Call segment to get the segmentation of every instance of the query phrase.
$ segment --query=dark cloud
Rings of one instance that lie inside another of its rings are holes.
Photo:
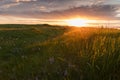
[[[66,17],[67,18],[75,16],[78,17],[78,16],[81,17],[86,17],[84,18],[90,17],[88,18],[92,17],[91,18],[99,19],[103,18],[101,19],[117,19],[114,17],[118,14],[116,14],[116,10],[118,10],[117,6],[109,5],[93,5],[91,6],[86,6],[74,7],[70,9],[61,11],[56,11],[48,13],[46,13],[46,16],[52,18],[52,16],[57,16],[55,18],[59,17],[58,16],[62,18],[63,16],[63,18]]]
[[[94,5],[90,6],[86,6],[74,7],[70,9],[61,11],[55,11],[48,13],[46,13],[46,16],[50,18],[52,18],[53,15],[55,18],[61,17],[59,18],[71,18],[76,16],[77,17],[89,18],[98,19],[117,19],[115,16],[117,15],[116,11],[118,10],[118,6],[114,5],[115,6],[111,5]]]
[[[71,18],[75,16],[78,17],[82,17],[87,18],[87,17],[95,19],[120,19],[114,16],[120,14],[120,12],[115,12],[119,10],[116,9],[119,8],[117,5],[107,4],[109,0],[0,0],[0,15],[5,15],[21,17],[37,18],[44,19],[56,19]],[[114,2],[115,4],[115,1],[118,2],[118,0],[114,0]],[[110,4],[111,2],[111,0],[109,2]]]
[[[96,0],[1,0],[0,3],[0,7],[1,9],[3,5],[4,6],[14,4],[20,3],[20,5],[17,5],[13,7],[14,6],[10,6],[5,9],[7,9],[11,10],[11,9],[16,11],[16,10],[20,9],[18,10],[25,11],[24,8],[28,8],[29,10],[30,6],[34,8],[36,10],[40,10],[36,8],[35,5],[38,7],[41,6],[45,6],[47,8],[46,11],[60,10],[67,9],[71,7],[77,7],[83,5],[84,5],[99,4],[105,1],[106,0],[98,0],[100,1]]]
[[[30,17],[44,19],[62,19],[66,18],[79,17],[87,18],[98,19],[117,19],[115,16],[117,15],[116,11],[118,10],[118,7],[111,5],[93,5],[91,6],[87,6],[73,7],[69,9],[65,10],[60,10],[56,11],[55,9],[55,11],[47,12],[36,11],[30,12],[32,11],[26,11],[22,12],[18,11],[14,12],[12,11],[6,12],[8,11],[4,12],[4,16],[5,14],[7,15],[11,15],[25,17]]]

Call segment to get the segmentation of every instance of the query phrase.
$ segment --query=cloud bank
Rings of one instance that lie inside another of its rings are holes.
[[[108,19],[115,20],[120,20],[120,10],[119,6],[120,2],[119,0],[87,0],[0,0],[0,15],[4,17],[4,16],[8,16],[28,18],[47,19],[62,19],[75,17],[79,17],[95,19],[101,19],[110,20]]]

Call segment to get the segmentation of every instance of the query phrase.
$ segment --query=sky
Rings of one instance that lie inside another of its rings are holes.
[[[105,25],[111,24],[119,27],[120,23],[120,0],[0,0],[0,24],[61,24],[59,25],[64,24],[64,20],[75,18],[79,18],[91,20],[97,20],[97,22],[95,23],[89,23],[92,24],[98,25],[107,24]]]

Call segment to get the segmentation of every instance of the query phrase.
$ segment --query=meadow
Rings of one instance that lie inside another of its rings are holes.
[[[0,25],[0,80],[120,80],[120,30],[116,29],[106,28],[91,28],[87,27],[83,28],[62,26],[52,26],[44,24],[45,25],[19,25],[15,24],[17,25]]]

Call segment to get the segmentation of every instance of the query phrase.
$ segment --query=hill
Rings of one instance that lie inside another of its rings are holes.
[[[120,75],[120,30],[115,29],[101,28],[84,28],[68,27],[60,26],[40,25],[0,25],[0,80],[119,80],[120,78],[119,73]]]

